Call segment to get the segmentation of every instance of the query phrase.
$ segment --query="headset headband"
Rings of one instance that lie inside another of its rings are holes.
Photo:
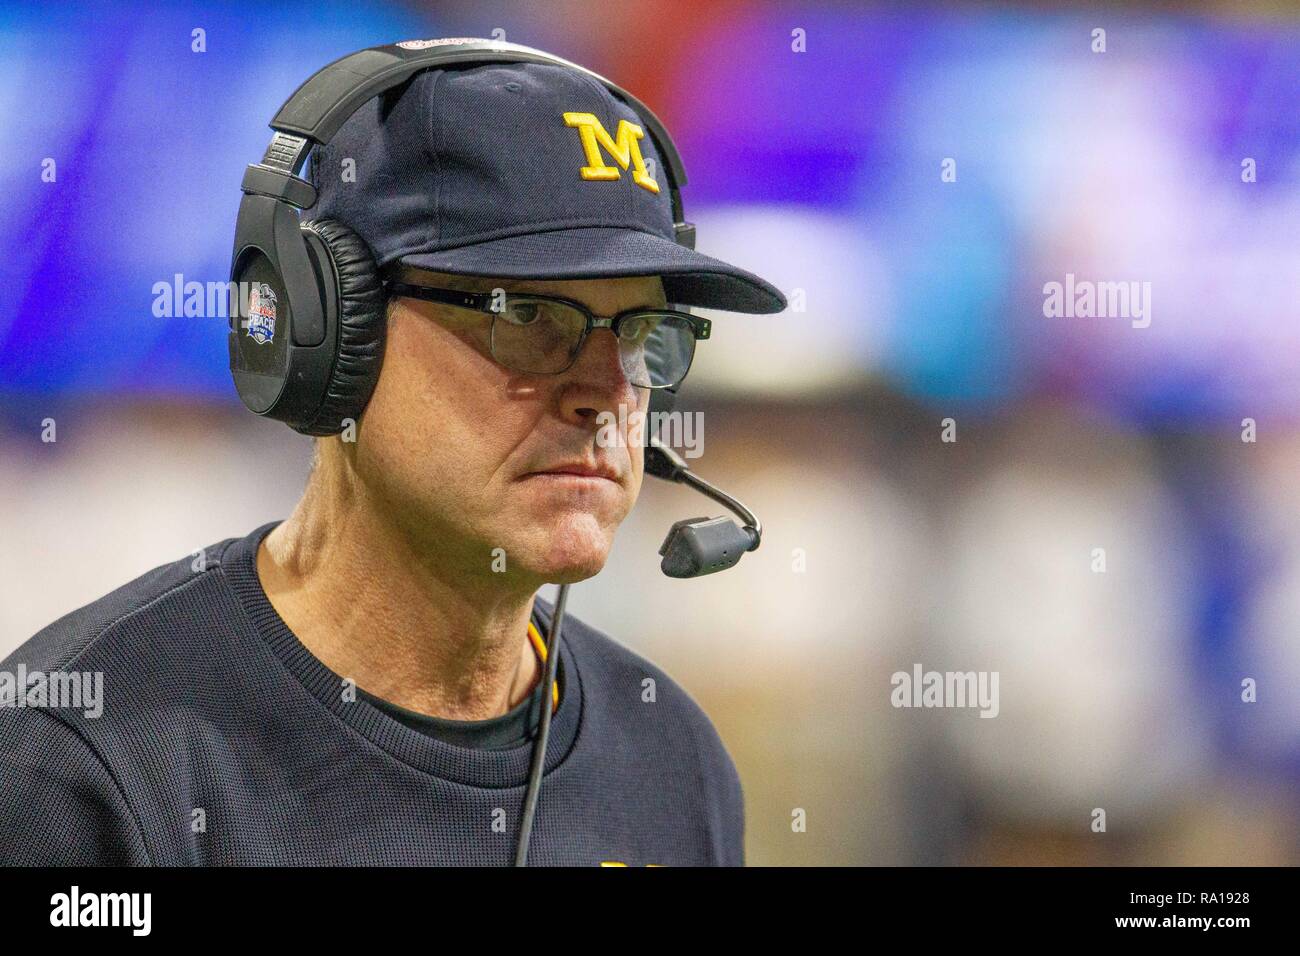
[[[620,86],[584,67],[545,52],[517,44],[479,39],[451,39],[386,45],[355,52],[325,66],[306,80],[286,101],[269,124],[276,132],[261,162],[248,168],[242,186],[244,191],[279,198],[303,210],[315,204],[315,188],[297,175],[311,146],[327,143],[345,122],[365,102],[406,82],[417,73],[450,65],[531,62],[561,66],[581,73],[599,82],[638,114],[669,172],[672,215],[678,236],[694,227],[684,223],[680,189],[687,181],[681,159],[665,128],[652,111]]]

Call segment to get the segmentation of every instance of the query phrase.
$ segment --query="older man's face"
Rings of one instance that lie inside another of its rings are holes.
[[[616,529],[634,505],[642,482],[643,450],[625,423],[647,412],[649,390],[630,385],[622,366],[618,343],[610,329],[593,330],[571,368],[557,375],[537,375],[506,369],[489,355],[490,314],[411,299],[398,299],[390,305],[385,356],[379,382],[358,429],[356,459],[358,471],[403,528],[457,566],[491,572],[495,548],[504,549],[507,573],[522,573],[553,582],[574,582],[595,575],[605,564]],[[412,271],[403,277],[412,284],[555,295],[582,302],[598,315],[666,304],[659,277],[553,281],[473,280]],[[574,463],[594,464],[613,473],[613,480],[552,473]],[[618,442],[605,442],[610,432],[603,411],[614,415]]]

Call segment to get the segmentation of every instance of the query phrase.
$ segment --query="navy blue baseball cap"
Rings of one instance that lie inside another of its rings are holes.
[[[668,173],[638,115],[597,80],[557,64],[505,63],[425,71],[403,87],[369,101],[348,119],[329,143],[313,149],[308,178],[319,192],[311,217],[342,220],[367,242],[381,267],[396,263],[450,274],[520,279],[566,279],[661,275],[668,302],[747,313],[775,313],[787,307],[781,291],[752,273],[675,242]]]

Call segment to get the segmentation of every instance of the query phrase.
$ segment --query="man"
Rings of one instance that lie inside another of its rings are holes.
[[[506,864],[512,859],[533,738],[544,705],[553,713],[530,862],[555,865],[742,864],[743,800],[735,768],[707,717],[666,674],[576,618],[565,618],[556,686],[540,686],[551,607],[536,596],[541,584],[583,581],[599,572],[642,484],[643,448],[625,424],[648,406],[645,337],[669,302],[757,312],[783,309],[783,296],[760,278],[673,243],[668,197],[649,172],[591,179],[581,133],[561,117],[577,112],[611,126],[637,115],[598,84],[562,66],[528,63],[429,71],[358,111],[312,160],[318,217],[344,222],[366,242],[389,281],[382,371],[354,435],[317,439],[317,461],[293,515],[156,570],[44,629],[3,663],[4,672],[103,674],[103,711],[96,716],[28,694],[23,705],[0,708],[0,861],[30,864]],[[630,316],[615,329],[582,325],[582,310],[601,317]],[[616,442],[600,438],[607,414],[624,424]]]

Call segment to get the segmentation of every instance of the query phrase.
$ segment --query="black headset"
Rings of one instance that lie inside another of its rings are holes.
[[[572,62],[523,45],[479,39],[449,39],[380,46],[350,54],[320,69],[293,93],[269,124],[275,133],[261,162],[249,165],[244,175],[231,264],[229,354],[234,383],[244,405],[257,414],[283,421],[304,435],[333,435],[359,420],[376,386],[383,358],[385,331],[385,293],[376,260],[364,240],[345,224],[332,219],[302,220],[298,210],[309,210],[317,200],[316,189],[298,174],[311,148],[328,142],[360,105],[429,69],[528,61],[567,67],[597,80],[639,115],[667,170],[676,243],[695,249],[695,226],[684,219],[680,190],[687,180],[679,155],[663,124],[643,103],[614,83]],[[673,389],[652,389],[650,411],[667,411],[674,402]]]

